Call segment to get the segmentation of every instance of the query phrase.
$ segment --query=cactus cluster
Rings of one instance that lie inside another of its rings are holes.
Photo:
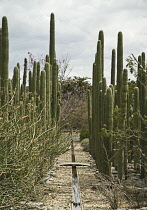
[[[41,116],[44,121],[43,127],[46,129],[52,126],[57,125],[59,121],[60,103],[60,94],[61,90],[60,85],[58,81],[58,65],[55,56],[55,24],[54,15],[52,12],[50,22],[50,34],[49,55],[46,55],[46,61],[43,70],[40,70],[40,63],[35,61],[34,60],[33,66],[33,70],[28,72],[27,63],[27,58],[24,59],[24,70],[23,75],[22,84],[20,84],[21,79],[20,76],[20,66],[18,62],[16,66],[15,65],[12,79],[9,79],[9,45],[8,28],[8,24],[7,17],[2,17],[2,27],[0,30],[0,104],[1,116],[4,120],[8,120],[12,116],[12,112],[17,112],[18,118],[22,117],[30,113],[30,120],[34,121],[33,120],[36,114]],[[27,76],[28,78],[28,85],[27,82]],[[13,108],[9,105],[13,105]],[[28,107],[30,107],[29,112]]]
[[[144,121],[147,115],[146,81],[147,82],[145,66],[145,53],[138,57],[138,71],[136,85],[134,92],[130,92],[129,89],[128,70],[123,68],[123,36],[122,32],[118,32],[117,49],[118,50],[112,49],[111,74],[111,83],[108,87],[106,84],[106,80],[104,76],[104,32],[100,30],[99,34],[95,59],[93,66],[92,87],[92,93],[88,92],[88,116],[90,139],[89,137],[90,152],[96,162],[99,171],[111,177],[111,166],[113,165],[118,172],[118,177],[121,181],[124,175],[127,179],[127,162],[134,160],[134,167],[137,173],[140,173],[142,177],[146,176],[146,169],[144,156],[147,150],[147,144],[145,139],[140,138],[140,132],[145,133],[145,125]],[[131,149],[133,154],[133,158],[130,158],[131,156],[129,152]],[[136,136],[132,142],[132,133]]]

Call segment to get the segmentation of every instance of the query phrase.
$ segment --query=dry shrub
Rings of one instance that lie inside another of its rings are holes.
[[[51,127],[47,127],[43,118],[39,115],[32,119],[31,115],[27,115],[22,117],[18,115],[18,110],[7,120],[0,119],[0,172],[0,207],[11,207],[15,205],[22,200],[33,199],[40,194],[38,184],[50,167],[52,167],[53,162],[56,156],[66,151],[69,146],[70,142],[64,138],[59,134],[59,130],[58,126]]]

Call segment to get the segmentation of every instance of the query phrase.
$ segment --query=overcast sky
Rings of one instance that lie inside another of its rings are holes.
[[[112,49],[117,47],[117,35],[119,31],[123,31],[124,43],[124,59],[133,53],[137,57],[142,51],[147,52],[147,0],[41,0],[0,0],[0,10],[1,18],[7,15],[9,29],[10,51],[10,60],[9,62],[10,72],[13,72],[13,69],[18,61],[21,65],[21,70],[23,70],[23,61],[26,56],[28,59],[28,52],[31,52],[37,59],[49,53],[49,29],[50,15],[53,11],[55,15],[56,29],[56,51],[57,59],[61,60],[68,54],[70,57],[70,68],[72,68],[71,76],[92,77],[92,63],[93,65],[97,45],[98,33],[100,30],[104,30],[105,48],[104,46],[105,54],[105,75],[109,85],[110,79],[111,53]]]

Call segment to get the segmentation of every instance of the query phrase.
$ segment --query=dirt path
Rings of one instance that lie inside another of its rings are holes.
[[[72,171],[70,166],[62,167],[58,167],[54,166],[56,167],[49,173],[52,174],[50,179],[45,183],[49,185],[50,191],[45,197],[43,201],[45,205],[48,209],[53,210],[72,209]],[[100,209],[98,210],[105,209],[109,209],[109,205],[104,196],[101,195],[97,189],[98,180],[97,180],[95,176],[95,172],[94,168],[90,167],[78,167],[77,169],[80,188],[80,194],[82,206],[83,210],[91,210]],[[84,152],[79,142],[79,138],[76,134],[75,136],[73,136],[76,161],[77,162],[90,163],[92,167],[94,163],[94,162],[88,152]],[[67,162],[71,162],[71,151],[69,150],[64,154],[59,156],[56,162],[56,165],[60,163]]]
[[[89,153],[84,151],[80,144],[78,134],[74,133],[72,137],[74,143],[75,161],[78,162],[86,163],[90,164],[90,167],[83,167],[77,166],[78,179],[80,188],[80,195],[82,207],[83,210],[94,210],[98,209],[100,210],[104,210],[113,209],[110,207],[110,203],[117,201],[117,195],[121,201],[118,206],[121,206],[121,208],[117,208],[120,210],[131,209],[126,206],[126,202],[124,200],[121,188],[115,184],[109,183],[100,175],[96,169],[95,163],[93,159]],[[46,178],[43,187],[44,196],[42,202],[30,202],[26,205],[28,205],[28,209],[57,210],[66,210],[64,209],[71,210],[72,208],[72,166],[57,166],[61,163],[67,162],[71,162],[71,150],[68,150],[67,152],[61,155],[56,159],[54,167],[49,171],[49,175]],[[131,183],[129,179],[127,186]],[[147,208],[139,208],[142,209],[147,210]]]

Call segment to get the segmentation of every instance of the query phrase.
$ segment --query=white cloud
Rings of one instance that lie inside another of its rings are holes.
[[[147,19],[147,0],[125,0],[121,1],[115,0],[78,0],[80,1],[72,0],[46,0],[42,1],[38,0],[10,0],[1,0],[0,9],[1,16],[7,16],[8,18],[10,39],[10,69],[11,71],[18,61],[23,65],[23,59],[27,56],[27,52],[29,51],[38,56],[42,54],[45,55],[48,53],[49,43],[49,29],[50,15],[53,11],[55,13],[56,29],[56,44],[57,58],[61,59],[63,55],[69,54],[71,58],[71,66],[73,66],[72,75],[85,76],[92,77],[92,64],[94,60],[99,30],[103,30],[105,38],[105,67],[106,77],[110,79],[111,50],[117,46],[117,35],[119,31],[123,31],[124,43],[124,58],[133,53],[137,56],[143,51],[147,50],[147,41],[146,43],[147,29],[146,25]]]

